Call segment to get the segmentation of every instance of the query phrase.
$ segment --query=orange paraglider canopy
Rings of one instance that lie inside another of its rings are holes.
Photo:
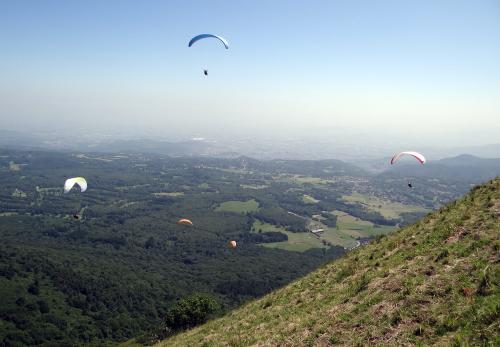
[[[193,226],[193,223],[188,219],[181,219],[176,223],[182,225],[186,225]]]
[[[228,242],[228,246],[231,248],[233,248],[233,249],[237,247],[237,242],[233,240],[232,240]]]

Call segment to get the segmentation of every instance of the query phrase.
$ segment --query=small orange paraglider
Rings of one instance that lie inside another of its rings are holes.
[[[228,246],[233,249],[235,249],[237,246],[237,242],[233,240],[232,240],[228,242]]]
[[[188,219],[181,219],[176,223],[182,225],[186,225],[193,226],[193,223]]]

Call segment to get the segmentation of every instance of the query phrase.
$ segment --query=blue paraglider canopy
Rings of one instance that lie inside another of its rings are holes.
[[[216,35],[210,34],[201,34],[192,38],[189,42],[188,47],[190,47],[195,43],[200,40],[207,38],[215,38],[221,41],[224,45],[227,50],[229,47],[229,43],[222,37]]]

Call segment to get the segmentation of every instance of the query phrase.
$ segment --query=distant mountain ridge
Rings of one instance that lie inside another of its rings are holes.
[[[462,154],[457,156],[446,158],[441,159],[437,161],[438,163],[449,166],[455,166],[480,165],[485,165],[498,166],[500,162],[500,158],[483,158],[470,154]]]
[[[388,168],[382,175],[394,175],[412,177],[423,177],[421,178],[437,177],[454,181],[462,181],[479,182],[494,178],[500,174],[500,158],[481,158],[468,154],[463,154],[458,156],[443,159],[435,161],[429,161],[423,166],[417,163],[410,164],[401,162]]]

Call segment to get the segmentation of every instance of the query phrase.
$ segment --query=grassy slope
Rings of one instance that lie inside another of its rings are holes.
[[[379,344],[397,346],[416,344],[461,345],[500,345],[500,294],[498,289],[500,273],[500,177],[493,181],[473,190],[469,195],[426,217],[419,222],[392,235],[350,253],[345,257],[329,264],[279,290],[246,305],[221,318],[166,340],[159,346],[277,346],[327,346],[336,344],[359,345]]]

